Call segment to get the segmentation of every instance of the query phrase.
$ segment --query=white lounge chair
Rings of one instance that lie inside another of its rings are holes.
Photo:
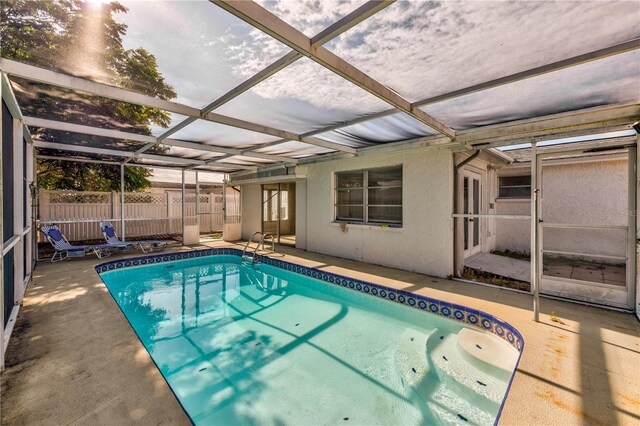
[[[72,245],[67,239],[57,225],[42,225],[39,230],[44,234],[55,250],[53,257],[51,258],[51,262],[55,262],[64,260],[68,258],[79,257],[84,257],[87,253],[92,252],[100,259],[108,256],[112,254],[114,250],[125,250],[131,246],[123,242],[91,245]]]

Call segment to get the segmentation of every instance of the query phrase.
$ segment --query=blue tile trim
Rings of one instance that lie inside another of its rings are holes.
[[[359,280],[309,267],[299,265],[266,256],[256,255],[256,263],[261,263],[294,272],[332,284],[337,285],[411,307],[416,309],[428,311],[481,329],[494,334],[508,342],[521,353],[524,341],[521,334],[511,325],[482,311],[413,293]],[[127,259],[121,259],[105,262],[94,267],[98,273],[142,265],[219,255],[241,255],[241,250],[233,248],[211,248],[213,249],[196,250],[167,254],[159,254]]]
[[[500,319],[482,311],[413,293],[408,292],[316,269],[295,264],[266,256],[256,255],[255,263],[261,263],[293,272],[356,291],[416,309],[428,312],[476,327],[493,334],[508,342],[520,353],[516,367],[519,363],[524,347],[524,340],[520,332],[508,323]],[[98,274],[119,269],[172,261],[219,255],[230,255],[241,256],[243,251],[233,248],[213,248],[209,249],[196,250],[167,254],[160,254],[124,259],[119,259],[98,264],[95,269]],[[497,424],[515,373],[514,369],[495,422]]]

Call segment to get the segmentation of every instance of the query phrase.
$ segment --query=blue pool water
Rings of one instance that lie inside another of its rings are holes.
[[[507,390],[511,374],[469,357],[458,345],[456,337],[464,324],[265,264],[250,266],[241,265],[240,256],[219,255],[101,272],[102,279],[193,422],[198,425],[263,424],[470,424],[489,425],[494,423]]]

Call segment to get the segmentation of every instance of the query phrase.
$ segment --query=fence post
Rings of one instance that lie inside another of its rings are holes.
[[[166,201],[166,214],[167,232],[168,234],[172,234],[173,228],[173,224],[170,213],[171,213],[170,206],[170,193],[169,191],[165,191]]]
[[[120,177],[121,189],[121,235],[122,241],[125,241],[125,184],[125,168],[124,164],[121,164],[121,175]]]
[[[185,194],[186,190],[185,179],[185,171],[183,168],[181,173],[182,179],[182,190],[181,194],[182,208],[182,232],[183,244],[184,246],[186,219],[186,211]]]
[[[211,231],[214,232],[218,229],[214,229],[217,222],[216,221],[215,204],[216,206],[216,196],[215,192],[210,192],[209,195],[209,220],[211,223]]]
[[[201,224],[200,219],[200,189],[198,175],[198,171],[195,171],[196,196],[195,203],[196,223],[198,227],[198,233],[200,236],[200,228]]]
[[[110,200],[111,204],[111,220],[117,219],[116,218],[116,211],[115,202],[116,198],[115,195],[115,191],[111,191],[111,196]]]
[[[223,232],[225,226],[227,222],[227,185],[226,180],[223,181],[222,200],[222,222]]]

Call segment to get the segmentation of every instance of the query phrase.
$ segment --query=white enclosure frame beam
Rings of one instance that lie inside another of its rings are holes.
[[[5,321],[4,316],[4,267],[4,256],[0,255],[0,372],[4,372],[5,362],[5,329],[4,325]],[[9,86],[5,84],[6,75],[4,73],[0,73],[0,99],[4,100],[7,95],[7,90]],[[4,209],[0,207],[0,243],[3,242],[1,237],[4,233],[3,224],[3,217]],[[3,205],[3,177],[0,169],[0,206]],[[0,166],[2,163],[3,154],[2,144],[2,140],[0,140]],[[3,120],[0,119],[0,138],[2,134]]]
[[[249,157],[284,162],[297,163],[296,159],[283,156],[271,155],[260,153],[248,153],[244,154],[242,150],[238,149],[172,139],[165,139],[161,141],[160,139],[152,136],[126,132],[110,129],[106,129],[53,120],[31,117],[23,117],[22,122],[29,127],[36,127],[95,136],[112,138],[127,141],[131,141],[142,142],[150,144],[156,144],[161,143],[168,146],[187,148],[200,151],[234,155],[242,155]]]
[[[67,157],[44,155],[40,155],[36,155],[36,159],[43,159],[63,161],[76,162],[98,164],[120,165],[123,163],[120,161],[116,161],[100,160],[79,158]],[[137,164],[129,164],[126,166],[131,167],[154,168],[158,168],[174,170],[182,170],[183,167],[174,166],[154,165],[149,165]]]
[[[307,143],[313,145],[325,146],[329,145],[335,150],[355,153],[355,149],[343,145],[301,136],[295,133],[278,129],[214,113],[201,114],[199,109],[187,106],[179,103],[163,100],[128,90],[49,70],[22,63],[4,58],[0,58],[0,69],[7,74],[33,81],[82,92],[115,100],[164,110],[250,131]]]
[[[312,40],[290,25],[252,1],[237,1],[209,0],[237,17],[268,34],[300,53],[310,58],[319,64],[377,97],[412,116],[442,134],[453,140],[456,135],[455,131],[423,111],[417,108],[412,107],[411,103],[400,95],[353,66],[322,46],[312,46]]]
[[[269,65],[254,75],[201,109],[201,115],[209,113],[230,101],[294,62],[304,56],[295,50],[288,53],[273,63]],[[311,39],[312,46],[321,45],[334,38],[381,10],[395,2],[395,0],[386,1],[379,1],[369,1],[336,22],[319,33]],[[193,117],[188,117],[180,123],[164,132],[158,139],[163,140],[197,120]]]
[[[637,162],[638,148],[637,143],[629,147],[628,158],[628,219],[627,233],[626,282],[628,287],[629,296],[628,305],[633,310],[638,311],[638,306],[636,305],[637,279],[636,260],[637,262],[637,244],[636,240],[637,218],[638,207],[637,192]]]
[[[196,224],[198,228],[198,236],[200,233],[200,191],[199,176],[198,171],[195,171],[195,187],[196,193],[195,204]]]
[[[546,74],[612,56],[635,50],[640,49],[640,38],[637,38],[609,47],[590,52],[520,72],[470,86],[444,94],[432,97],[412,103],[413,107],[419,107],[451,99],[468,95],[473,93],[498,87],[534,77]]]
[[[2,88],[2,92],[4,95],[3,99],[5,102],[10,112],[15,119],[22,119],[23,116],[14,94],[9,80],[7,74],[1,73],[0,77]]]
[[[24,216],[23,195],[22,186],[24,181],[23,174],[23,148],[24,140],[23,133],[24,127],[18,118],[13,118],[13,178],[14,194],[13,209],[14,223],[13,236],[18,238],[18,242],[14,248],[14,306],[21,305],[25,288],[24,283],[24,229],[26,224],[23,222]]]
[[[47,142],[35,140],[34,145],[36,148],[53,149],[71,152],[95,154],[126,158],[133,158],[135,153],[127,151],[122,151],[103,148],[98,148],[74,145],[58,143]],[[172,157],[150,154],[141,154],[137,158],[155,161],[161,161],[171,163],[181,164],[190,166],[195,165],[204,166],[209,164],[202,160],[197,160],[178,157]],[[243,169],[256,171],[258,167],[230,164],[216,164],[215,167],[228,170],[231,169]],[[136,163],[131,165],[139,166]],[[64,157],[59,158],[64,160]]]
[[[635,308],[636,317],[640,320],[640,286],[638,277],[638,273],[640,270],[640,265],[637,263],[640,258],[637,252],[638,248],[638,243],[640,239],[640,222],[637,217],[638,213],[638,209],[640,202],[640,171],[638,166],[640,163],[640,141],[640,129],[636,129],[636,163],[635,174],[632,178],[630,175],[630,180],[633,179],[634,188],[636,195],[636,210],[632,213],[635,213],[636,228],[635,229],[635,235],[633,239],[634,243],[634,248],[636,259],[636,275],[630,282],[635,284],[635,300],[633,305]],[[632,189],[630,184],[629,189]]]
[[[121,225],[121,235],[122,241],[126,241],[125,224],[125,169],[126,165],[122,164],[120,166],[120,195],[121,209],[120,213],[121,219],[120,217]]]
[[[437,135],[361,148],[358,149],[358,156],[378,155],[397,151],[428,147],[452,148],[460,146],[460,142],[470,146],[484,149],[489,148],[550,140],[567,137],[571,137],[619,131],[632,129],[633,123],[640,120],[640,103],[628,103],[626,104],[616,104],[590,108],[528,119],[470,129],[458,132],[457,142],[452,142],[447,137]],[[319,162],[348,158],[344,153],[334,153],[303,158],[299,160],[301,165]],[[236,172],[231,176],[239,176],[246,172]],[[280,167],[280,164],[263,168]]]
[[[540,179],[541,161],[538,157],[536,147],[536,142],[533,142],[531,148],[531,218],[530,229],[531,277],[531,291],[533,295],[533,320],[539,323],[539,311],[540,275],[541,269],[539,266],[542,262],[542,251],[540,247],[540,235],[541,231],[540,226],[540,196],[541,198]]]
[[[182,242],[185,246],[186,228],[186,191],[185,174],[185,170],[181,170],[181,213],[182,235]]]
[[[535,68],[495,79],[444,94],[424,99],[413,103],[413,107],[419,107],[467,95],[480,91],[498,87],[519,81],[527,79],[583,64],[608,57],[640,49],[640,37],[619,44],[548,64]],[[347,127],[392,115],[401,111],[396,108],[388,110],[336,124],[302,134],[303,137],[313,136],[334,130]],[[284,139],[270,143],[271,146],[287,142],[289,140]],[[261,147],[253,147],[244,151],[246,152],[257,149]]]
[[[106,92],[112,90],[126,94],[124,101],[131,102],[142,99],[150,102],[140,102],[144,105],[155,107],[166,107],[166,103],[174,106],[170,110],[195,114],[196,109],[175,103],[160,100],[133,92],[50,71],[4,59],[0,59],[0,67],[8,68],[13,71],[12,74],[28,79],[66,87],[63,83],[68,80],[74,83],[67,87],[76,90],[95,89],[96,87],[100,90],[87,90],[91,93],[119,99]],[[414,105],[423,105],[440,100],[448,99],[488,88],[506,84],[568,67],[637,49],[640,45],[640,39],[635,39],[627,42],[534,69],[473,86],[443,95],[418,102]],[[313,135],[339,128],[371,120],[398,112],[398,108],[386,111],[321,129],[301,135],[289,134],[285,136],[298,136],[299,139],[284,138],[280,140],[242,150],[238,150],[240,154],[230,153],[226,155],[238,155],[251,156],[250,152],[291,140],[298,140],[303,142]],[[330,149],[336,149],[333,143],[314,138],[313,144]],[[34,70],[37,75],[43,73],[57,81],[34,78],[30,72]],[[360,151],[353,148],[345,147],[353,154]],[[8,81],[5,74],[3,80],[3,85],[8,86]],[[203,145],[197,143],[177,141],[183,144]],[[465,135],[468,131],[458,132],[458,136]],[[133,139],[132,134],[125,134],[129,139]],[[156,105],[156,101],[163,103],[163,106]],[[173,142],[169,140],[164,142],[168,145]],[[87,84],[75,84],[80,81]],[[269,154],[256,153],[262,156]],[[584,132],[594,132],[589,129]],[[240,120],[240,124],[247,124]],[[153,140],[148,138],[149,143]],[[234,124],[239,124],[236,120]],[[197,149],[191,146],[187,147]]]
[[[633,123],[640,118],[640,103],[627,103],[625,104],[614,104],[572,111],[545,116],[482,127],[461,132],[459,139],[475,147],[505,146],[516,144],[590,134],[603,133],[621,130],[631,130]]]
[[[31,141],[27,128],[21,123],[22,115],[20,109],[8,79],[4,73],[0,73],[0,96],[7,106],[10,115],[13,137],[11,142],[13,146],[13,174],[10,178],[14,187],[13,202],[13,211],[7,212],[0,208],[0,235],[5,234],[12,236],[2,244],[2,256],[0,256],[0,372],[4,369],[5,354],[17,317],[30,276],[32,255],[27,242],[34,231],[30,225],[28,211],[24,212],[25,206],[29,209],[29,191],[23,196],[24,185],[29,183],[28,173],[32,167],[29,156],[32,152]],[[8,319],[4,316],[5,308],[10,308],[4,305],[5,298],[4,291],[5,284],[13,286],[14,294]],[[14,218],[14,225],[12,230],[2,229],[2,219],[5,214],[11,214]],[[14,272],[14,278],[12,283],[4,283],[3,268],[11,268]],[[14,249],[14,256],[13,265],[4,264],[4,255]],[[3,177],[0,172],[0,204],[6,194],[2,193],[2,185]],[[0,163],[4,154],[0,144]],[[2,129],[2,125],[0,121],[0,134]]]

